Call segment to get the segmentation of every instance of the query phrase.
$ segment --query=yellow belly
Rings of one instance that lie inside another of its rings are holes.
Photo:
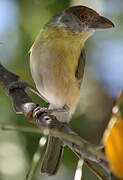
[[[42,44],[41,48],[37,47],[38,43],[33,47],[31,51],[30,62],[31,69],[33,78],[37,87],[37,88],[42,95],[52,104],[58,107],[64,107],[62,106],[66,105],[69,107],[71,112],[74,112],[79,96],[79,88],[78,81],[75,76],[76,69],[78,64],[78,60],[80,55],[81,49],[81,45],[79,41],[69,41],[69,39],[63,38],[59,39],[52,37],[54,38],[49,38],[44,42],[39,42],[40,44],[43,43]]]

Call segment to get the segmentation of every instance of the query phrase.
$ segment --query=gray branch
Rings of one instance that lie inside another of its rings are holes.
[[[19,76],[16,75],[8,71],[0,64],[0,84],[5,90],[11,99],[15,109],[17,113],[23,113],[29,121],[35,124],[42,129],[47,129],[51,135],[52,135],[59,138],[69,147],[75,152],[79,154],[82,158],[98,163],[108,174],[110,174],[110,170],[106,159],[104,153],[96,149],[96,146],[91,144],[84,140],[78,135],[74,132],[72,130],[69,124],[58,121],[55,116],[54,116],[46,110],[48,109],[41,108],[42,113],[35,115],[35,113],[37,106],[31,99],[28,95],[25,89],[29,87],[26,83],[25,87],[21,81],[19,81]],[[16,85],[16,86],[13,85],[17,84]]]

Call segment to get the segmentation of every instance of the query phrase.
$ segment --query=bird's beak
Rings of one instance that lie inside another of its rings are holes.
[[[96,30],[101,29],[106,29],[114,27],[114,25],[111,21],[106,18],[102,16],[98,16],[98,18],[91,24],[90,24],[89,28],[98,29]]]

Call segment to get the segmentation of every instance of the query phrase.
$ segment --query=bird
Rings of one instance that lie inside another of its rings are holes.
[[[69,123],[70,120],[76,109],[78,101],[80,97],[80,89],[82,82],[84,71],[86,56],[84,48],[84,45],[86,41],[96,30],[112,28],[114,25],[110,20],[100,15],[94,10],[90,8],[83,6],[74,6],[64,10],[50,19],[44,26],[41,30],[30,50],[30,67],[33,78],[37,89],[44,99],[46,99],[49,104],[49,109],[62,109],[66,112],[54,111],[53,113],[59,121]],[[62,156],[64,148],[63,142],[59,139],[50,135],[49,135],[47,147],[42,164],[41,169],[41,173],[46,173],[49,175],[55,175],[58,171]]]

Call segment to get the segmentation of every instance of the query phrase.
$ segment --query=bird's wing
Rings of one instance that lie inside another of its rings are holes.
[[[80,55],[78,62],[78,65],[76,69],[75,76],[77,79],[79,83],[79,86],[81,86],[82,81],[83,77],[85,64],[86,56],[84,48],[83,48]]]

